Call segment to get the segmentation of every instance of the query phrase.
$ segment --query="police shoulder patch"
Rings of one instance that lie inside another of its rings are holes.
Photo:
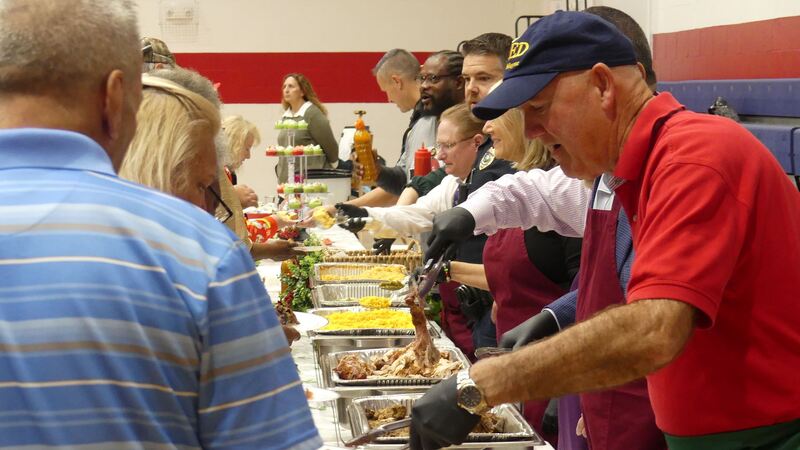
[[[493,147],[490,147],[483,156],[479,164],[479,170],[482,170],[489,166],[495,159],[495,151]]]

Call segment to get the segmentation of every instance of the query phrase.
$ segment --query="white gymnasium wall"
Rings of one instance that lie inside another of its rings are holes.
[[[648,35],[681,31],[723,25],[727,25],[800,15],[800,0],[763,0],[759,1],[745,0],[595,0],[589,4],[610,6],[624,11],[633,17],[642,27]]]
[[[275,0],[139,0],[142,35],[164,38],[175,53],[281,52],[381,52],[398,46],[412,51],[432,51],[454,47],[459,41],[487,31],[501,32],[513,35],[515,18],[521,15],[547,14],[564,7],[565,1],[558,0],[405,0],[401,2],[382,0],[307,0],[295,3]],[[800,15],[800,0],[589,0],[587,4],[611,6],[625,11],[638,21],[648,35]],[[367,122],[375,132],[375,145],[389,161],[395,161],[399,153],[399,140],[409,118],[390,103],[326,103],[330,110],[330,117],[335,134],[353,122],[353,109],[368,109]],[[263,139],[262,147],[275,141],[276,134],[271,125],[281,113],[277,104],[227,104],[223,114],[242,114],[259,126]],[[198,26],[196,35],[188,37],[169,32],[160,18],[161,8],[172,3],[197,5]],[[258,151],[241,170],[241,179],[262,194],[274,193],[275,179],[271,162]],[[286,72],[285,68],[264,67],[265,71]],[[279,86],[275,86],[277,102]]]
[[[762,0],[758,1],[748,0],[647,0],[652,4],[653,24],[652,33],[666,33],[722,25],[727,25],[758,21],[800,15],[800,1],[794,0]]]
[[[493,2],[482,0],[404,0],[400,2],[383,0],[306,0],[300,3],[272,0],[138,0],[142,35],[164,38],[174,53],[303,52],[382,52],[395,47],[405,48],[411,51],[432,51],[455,48],[458,42],[488,31],[502,32],[513,36],[515,20],[519,15],[549,14],[564,2],[548,0],[504,0]],[[342,128],[354,122],[353,110],[363,108],[369,112],[365,119],[375,134],[374,145],[388,161],[393,163],[399,155],[399,143],[408,121],[408,114],[402,114],[394,105],[386,103],[325,103],[330,111],[329,116],[337,138]],[[276,141],[277,134],[271,126],[281,113],[278,104],[226,104],[222,114],[241,114],[258,125],[262,136],[262,146],[240,170],[240,181],[250,185],[261,195],[273,194],[276,182],[273,168],[275,160],[264,157],[261,149]],[[171,4],[196,5],[199,19],[196,36],[186,36],[169,31],[166,22],[160,19],[161,8]],[[287,72],[285,68],[264,67],[264,70]],[[278,102],[280,86],[274,86]]]

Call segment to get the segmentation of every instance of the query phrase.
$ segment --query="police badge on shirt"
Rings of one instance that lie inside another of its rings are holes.
[[[486,152],[481,159],[479,166],[479,170],[482,170],[489,166],[495,159],[495,151],[494,147],[490,147]]]

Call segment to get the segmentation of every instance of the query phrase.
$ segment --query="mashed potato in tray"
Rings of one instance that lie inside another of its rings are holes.
[[[411,318],[411,314],[407,311],[387,309],[381,309],[377,310],[336,312],[326,316],[329,322],[322,330],[372,329],[412,329],[414,328]]]
[[[321,274],[320,279],[324,281],[366,280],[393,281],[402,281],[406,275],[404,266],[376,266],[353,275],[345,275],[343,276],[327,274]]]

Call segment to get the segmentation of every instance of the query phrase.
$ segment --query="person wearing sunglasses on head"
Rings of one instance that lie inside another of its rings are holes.
[[[0,276],[4,293],[0,295],[0,403],[8,412],[0,417],[0,448],[242,448],[317,448],[322,445],[274,309],[248,253],[222,224],[190,202],[117,176],[129,150],[164,164],[150,165],[152,177],[185,199],[205,207],[208,188],[216,177],[215,137],[220,125],[219,110],[212,102],[170,81],[141,74],[141,58],[135,2],[116,0],[7,0],[0,3],[0,60],[5,69],[0,77],[0,180],[11,188],[0,189],[0,206],[14,213],[1,214]],[[167,152],[198,155],[191,158],[163,158]],[[261,434],[265,422],[282,424]]]

